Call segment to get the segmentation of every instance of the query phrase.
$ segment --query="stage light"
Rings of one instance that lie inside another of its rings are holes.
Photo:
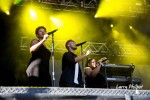
[[[7,13],[5,14],[10,15],[10,12],[8,11],[5,12]]]
[[[137,5],[135,5],[135,1],[139,1],[137,0],[132,0],[129,2],[128,2],[125,0],[102,0],[102,1],[99,6],[97,11],[96,14],[98,17],[113,17],[122,16],[126,16],[131,15],[130,8],[131,10],[132,12],[132,8],[137,8]],[[139,7],[142,8],[142,6]],[[139,3],[138,4],[139,6]]]
[[[113,38],[117,40],[118,39],[120,35],[118,31],[113,29],[112,32],[112,34]]]
[[[133,29],[133,27],[129,25],[129,28],[132,29]]]
[[[110,26],[112,29],[114,27],[112,23]]]
[[[30,9],[30,16],[32,20],[37,20],[37,16],[36,12],[32,9]]]
[[[63,21],[62,20],[58,18],[50,17],[51,22],[52,21],[56,28],[60,28],[63,27]]]
[[[9,14],[8,13],[13,3],[13,0],[0,0],[0,11],[2,11],[6,13],[8,16]]]
[[[98,18],[97,14],[93,17]]]

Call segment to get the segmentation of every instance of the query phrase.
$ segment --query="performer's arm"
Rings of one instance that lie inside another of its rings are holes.
[[[79,56],[75,57],[75,62],[81,61],[82,60],[87,56],[90,54],[91,54],[91,50],[88,50],[86,53],[86,54]]]
[[[100,71],[101,65],[99,65],[93,70],[89,67],[86,68],[85,71],[86,76],[93,77],[95,77]]]
[[[34,39],[31,41],[30,48],[30,53],[33,52],[37,51],[39,48],[46,40],[49,36],[48,34],[45,34],[43,38],[40,42],[38,40]]]

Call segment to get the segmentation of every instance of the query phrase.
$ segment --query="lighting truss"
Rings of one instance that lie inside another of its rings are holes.
[[[93,13],[91,12],[95,13],[97,9],[98,5],[98,2],[95,0],[24,0],[24,3],[23,1],[22,6],[28,5],[31,4],[37,4],[38,6],[39,7],[45,9],[59,10],[68,11],[80,12],[89,13]]]
[[[45,9],[49,9],[56,10],[77,12],[87,13],[91,13],[95,14],[97,10],[99,5],[102,0],[24,0],[22,4],[20,5],[24,6],[32,4],[37,4],[37,7]],[[132,0],[123,0],[124,6],[128,6],[128,10],[126,12],[130,13],[128,14],[124,13],[124,10],[123,12],[120,10],[123,10],[119,8],[119,5],[116,5],[116,9],[114,9],[114,10],[122,12],[119,16],[136,17],[142,16],[145,15],[145,16],[150,13],[150,1],[148,0],[142,0],[138,1]]]
[[[110,51],[106,45],[106,43],[99,43],[91,42],[87,42],[87,43],[83,45],[83,52],[86,52],[87,50],[91,50],[93,55],[107,55],[111,52]],[[66,41],[64,40],[55,40],[54,48],[55,52],[65,52],[66,50],[65,45]],[[31,39],[27,37],[21,37],[20,50],[27,50],[29,47],[29,41],[31,41]],[[52,46],[51,41],[53,40],[49,39],[48,39],[45,44],[48,49],[51,50],[52,50]]]
[[[118,47],[115,47],[111,48],[107,46],[107,43],[103,43],[91,42],[86,42],[83,46],[83,52],[87,52],[85,51],[90,50],[92,51],[92,55],[103,55],[108,56],[106,55],[113,56],[140,56],[145,55],[146,52],[148,57],[149,54],[150,56],[150,45],[132,45],[122,44],[118,44]],[[66,41],[64,40],[55,40],[54,43],[55,43],[54,46],[54,52],[58,52],[62,53],[66,51],[65,45]],[[29,48],[29,43],[30,45],[29,41],[31,41],[31,39],[27,37],[21,37],[20,48],[20,50],[28,50]],[[53,40],[49,39],[45,42],[46,47],[50,50],[52,50],[52,46],[51,41]]]
[[[27,37],[21,37],[20,48],[22,50],[27,50],[29,42],[28,44],[29,41],[29,38]]]
[[[65,45],[64,45],[66,41],[62,40],[56,40],[55,43],[54,48],[56,53],[57,52],[62,52],[66,51]],[[29,48],[30,43],[29,43],[31,40],[31,38],[25,37],[21,37],[20,48],[20,50],[28,50]],[[51,39],[47,39],[47,41],[45,43],[46,47],[50,50],[52,50],[52,46],[51,42],[52,40]]]
[[[66,41],[62,40],[57,40],[53,42],[55,43],[54,46],[55,52],[62,52],[66,51],[65,45]],[[50,39],[49,38],[45,44],[46,46],[49,50],[52,50],[52,46],[51,41],[53,40]]]
[[[103,55],[107,55],[111,52],[110,51],[106,45],[106,43],[99,43],[91,42],[87,42],[84,47],[83,52],[86,52],[87,50],[91,50],[93,54],[96,54],[101,55],[99,54]]]

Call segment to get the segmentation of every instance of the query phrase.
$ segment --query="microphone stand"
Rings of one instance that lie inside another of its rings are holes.
[[[55,74],[54,61],[54,33],[52,33],[52,85],[54,88],[55,84]]]
[[[82,60],[82,69],[83,75],[82,73],[83,79],[83,83],[85,89],[85,81],[84,68],[84,60]],[[82,49],[82,45],[84,44],[81,44],[81,56],[83,54]]]
[[[104,63],[104,65],[105,77],[106,85],[108,89],[109,87],[108,86],[107,73],[107,69],[105,65]]]

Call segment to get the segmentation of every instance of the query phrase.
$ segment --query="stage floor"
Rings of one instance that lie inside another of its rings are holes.
[[[146,90],[130,89],[107,89],[89,88],[71,88],[53,87],[0,87],[0,100],[48,100],[69,99],[74,100],[72,99],[87,100],[150,100],[150,90]]]

